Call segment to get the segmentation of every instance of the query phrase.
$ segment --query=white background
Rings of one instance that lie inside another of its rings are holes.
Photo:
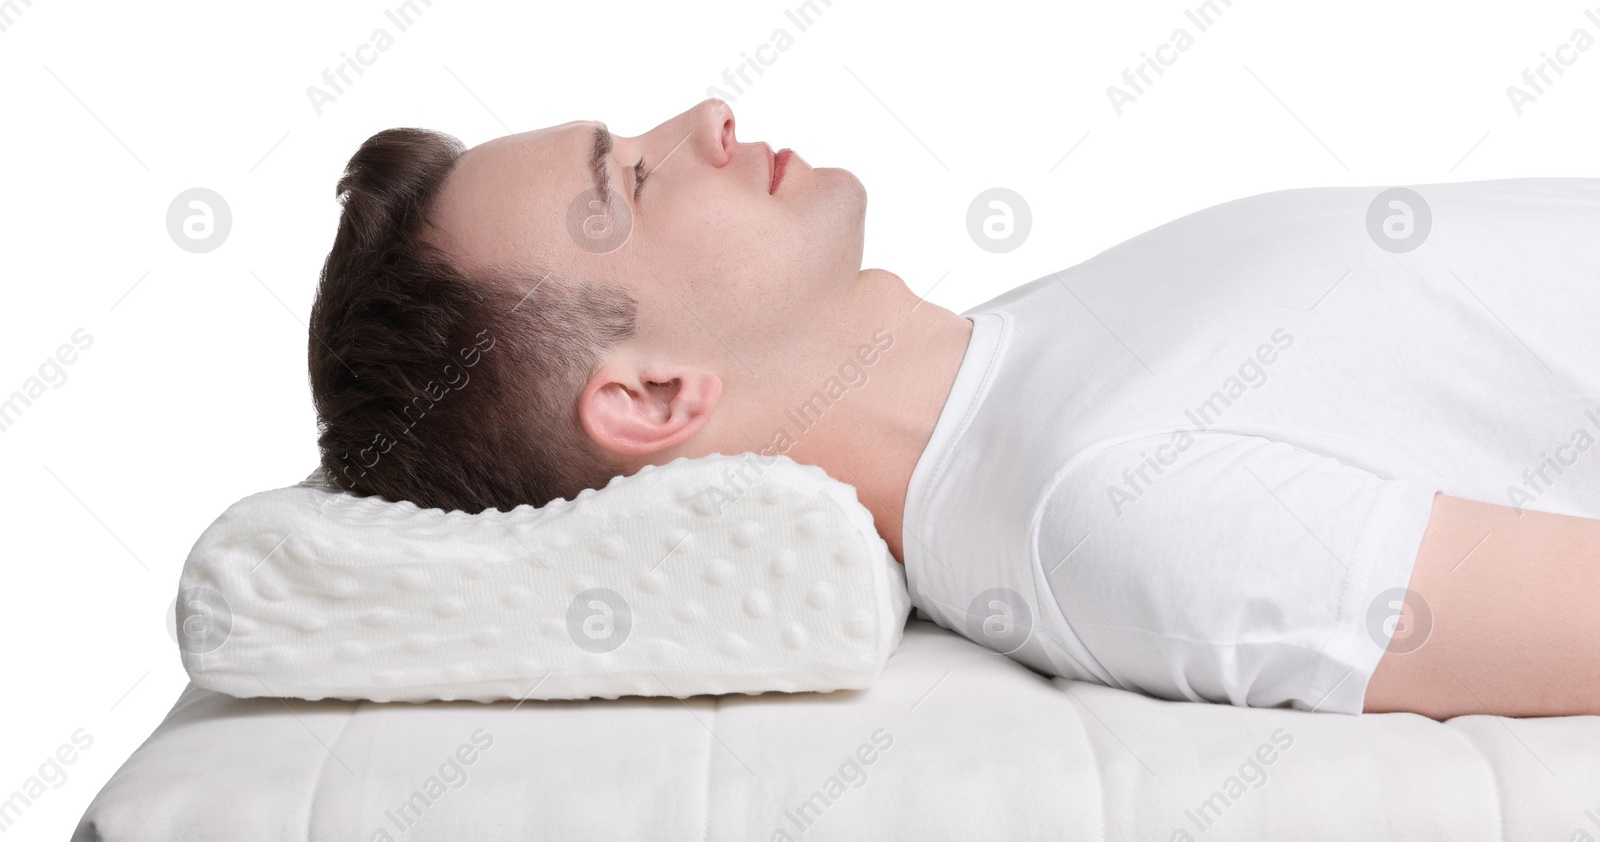
[[[316,464],[315,429],[305,372],[306,316],[338,215],[333,189],[345,160],[370,133],[400,124],[447,130],[469,143],[576,119],[604,119],[614,131],[634,135],[689,107],[783,26],[795,39],[742,94],[726,87],[741,138],[796,148],[811,164],[852,169],[869,189],[866,265],[892,269],[932,302],[958,312],[1187,212],[1249,194],[1296,186],[1413,184],[1533,175],[1599,176],[1600,45],[1589,47],[1518,116],[1505,90],[1582,28],[1600,38],[1582,3],[1295,3],[1235,0],[1204,33],[1182,14],[1199,2],[902,4],[834,0],[804,33],[783,14],[797,2],[515,4],[434,0],[404,33],[383,15],[394,2],[131,3],[0,0],[0,241],[5,280],[0,307],[0,400],[23,384],[80,327],[94,337],[66,375],[0,432],[3,670],[0,674],[0,801],[80,727],[94,737],[62,783],[26,810],[4,838],[65,839],[97,790],[164,716],[187,680],[167,628],[180,568],[195,538],[224,508],[247,494],[300,481]],[[966,231],[967,206],[982,189],[1016,189],[1032,207],[1033,231],[1021,248],[999,256],[977,248]],[[166,227],[167,207],[182,189],[215,189],[232,208],[232,232],[218,250],[198,255],[177,248]],[[1119,117],[1105,90],[1182,26],[1196,39]],[[382,26],[395,41],[318,115],[306,91]]]

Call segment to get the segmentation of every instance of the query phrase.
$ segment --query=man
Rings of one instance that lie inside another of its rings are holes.
[[[958,315],[921,300],[892,272],[861,268],[865,191],[852,174],[736,139],[729,105],[710,99],[635,138],[584,121],[498,138],[466,151],[450,137],[404,128],[376,134],[354,155],[338,188],[345,210],[314,307],[309,353],[326,473],[351,491],[470,511],[544,503],[681,456],[781,452],[855,486],[928,617],[1039,670],[1171,698],[1345,712],[1406,710],[1441,718],[1470,713],[1528,716],[1600,713],[1600,453],[1588,453],[1600,424],[1599,182],[1548,179],[1431,186],[1386,197],[1366,188],[1286,191],[1230,202],[1178,220]]]

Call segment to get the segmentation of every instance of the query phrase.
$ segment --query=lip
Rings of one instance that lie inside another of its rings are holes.
[[[793,151],[787,147],[778,151],[772,158],[771,164],[772,168],[770,193],[775,193],[777,187],[781,182],[794,155]]]

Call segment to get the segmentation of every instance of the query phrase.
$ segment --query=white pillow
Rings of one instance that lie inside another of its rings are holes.
[[[182,570],[176,620],[183,665],[196,685],[240,697],[276,696],[394,701],[602,698],[861,689],[872,684],[901,637],[910,606],[904,577],[852,487],[788,458],[744,454],[681,458],[547,505],[470,514],[352,495],[328,485],[319,471],[298,485],[252,495],[231,506],[200,536]]]

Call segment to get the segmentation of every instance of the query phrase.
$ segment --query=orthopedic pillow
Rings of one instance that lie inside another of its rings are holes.
[[[539,507],[467,514],[348,494],[327,483],[320,471],[296,486],[255,494],[231,506],[200,536],[183,567],[175,621],[184,667],[196,685],[232,695],[396,701],[602,698],[861,689],[873,683],[901,637],[910,606],[904,576],[851,487],[789,457],[748,454],[682,458]]]

